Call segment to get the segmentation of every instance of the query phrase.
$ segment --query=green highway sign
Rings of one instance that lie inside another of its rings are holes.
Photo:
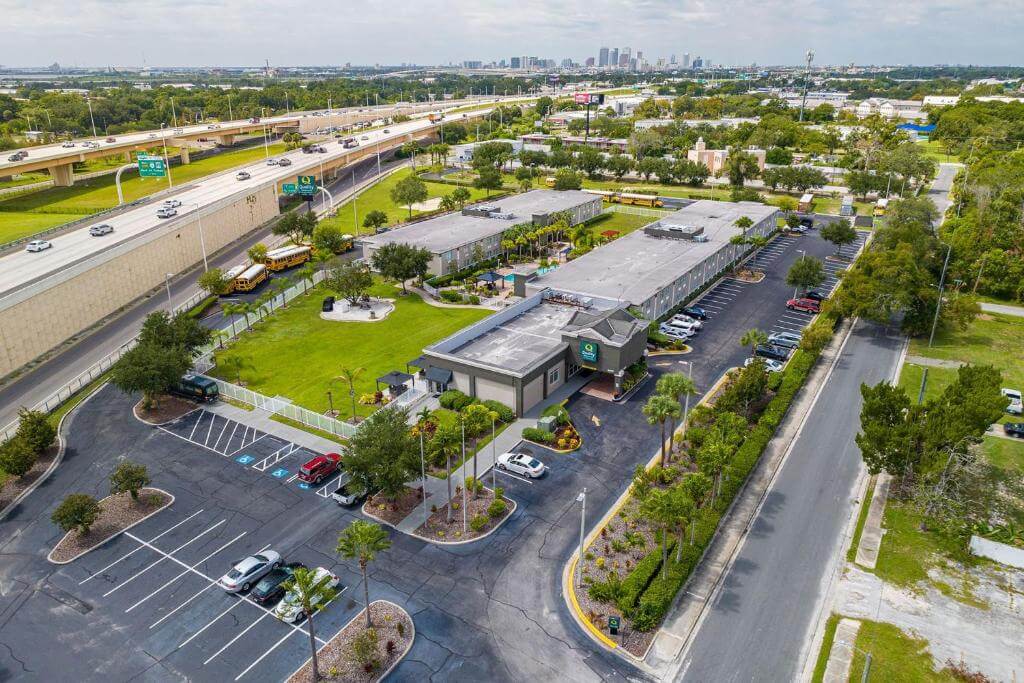
[[[140,177],[164,177],[166,174],[166,166],[163,158],[139,154],[137,159]]]
[[[595,342],[587,340],[581,340],[580,342],[579,349],[582,360],[588,362],[597,362],[598,358],[598,344]]]
[[[284,194],[289,195],[293,195],[297,193],[298,187],[296,183],[283,183],[282,186],[282,190]]]
[[[297,176],[297,185],[298,193],[302,195],[312,195],[316,194],[317,190],[316,180],[315,176]]]

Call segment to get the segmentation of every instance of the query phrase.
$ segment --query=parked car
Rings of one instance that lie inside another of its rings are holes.
[[[820,312],[820,303],[813,299],[801,298],[787,300],[786,306],[788,309],[793,310],[816,314]]]
[[[693,333],[678,327],[671,326],[664,324],[659,325],[658,332],[663,335],[672,339],[683,341],[688,341],[693,335]]]
[[[315,484],[319,484],[325,479],[333,475],[338,469],[341,459],[341,455],[337,453],[326,453],[328,454],[318,455],[301,466],[297,477],[303,482]]]
[[[683,308],[682,313],[699,320],[703,321],[707,319],[707,311],[699,306],[691,305]]]
[[[702,329],[703,323],[699,320],[693,317],[683,313],[673,315],[669,322],[679,322],[693,327],[698,330]]]
[[[52,248],[52,244],[48,241],[44,240],[34,240],[27,243],[26,248],[26,252],[40,252]]]
[[[497,464],[498,469],[511,472],[531,478],[536,478],[542,476],[546,468],[542,462],[527,453],[506,452],[499,456],[498,455]]]
[[[287,592],[274,609],[274,616],[288,623],[295,623],[302,620],[305,616],[296,592],[292,590]],[[318,583],[329,576],[326,586],[335,589],[340,583],[339,577],[330,573],[326,568],[319,567],[314,570],[314,582]],[[318,604],[321,598],[318,596],[313,599],[313,604]]]
[[[92,236],[103,236],[112,233],[114,230],[113,226],[106,224],[98,224],[100,225],[95,225],[89,228],[89,234]]]
[[[785,230],[790,233],[800,234],[801,235],[806,234],[808,229],[804,226],[799,224],[795,226],[786,226]]]
[[[255,585],[248,596],[259,605],[273,605],[284,596],[285,592],[284,584],[293,577],[296,568],[307,568],[300,562],[286,564],[271,570]]]
[[[680,319],[672,319],[661,324],[659,328],[662,326],[670,328],[676,328],[694,336],[698,331],[698,322]]]
[[[1007,413],[1015,415],[1021,415],[1024,410],[1024,404],[1022,404],[1022,395],[1020,391],[1015,389],[1003,388],[1001,392],[1003,396],[1009,398],[1010,402],[1005,410]]]
[[[177,215],[177,208],[170,206],[163,206],[157,209],[157,218],[169,218]]]
[[[754,355],[772,360],[785,361],[789,358],[789,350],[783,347],[769,344],[761,344],[756,347]]]
[[[1004,433],[1009,436],[1020,438],[1024,438],[1024,423],[1004,423],[1003,426]]]
[[[282,167],[289,166],[293,163],[287,158],[281,158],[278,162],[278,166]]]
[[[814,229],[814,218],[807,216],[800,218],[799,225],[807,229]]]
[[[801,335],[790,332],[781,332],[768,335],[768,344],[789,348],[797,348],[801,340]]]
[[[175,199],[168,199],[163,202],[164,206],[171,208],[176,208],[182,206],[182,201]]]
[[[243,592],[247,591],[269,572],[281,565],[281,557],[276,551],[266,550],[257,554],[249,556],[232,563],[231,569],[217,581],[219,585],[228,592]]]
[[[367,493],[360,485],[352,481],[348,481],[340,486],[331,494],[331,498],[340,505],[348,507],[353,506],[365,499]]]
[[[766,370],[769,372],[781,372],[784,368],[784,364],[780,361],[762,357],[759,358],[751,357],[744,360],[744,367],[748,367],[758,360],[762,361],[765,365]]]
[[[804,294],[804,298],[811,299],[820,302],[826,301],[828,298],[827,294],[817,290],[810,290]]]
[[[237,181],[243,181],[247,180],[251,178],[251,174],[245,171],[240,171],[235,176]]]

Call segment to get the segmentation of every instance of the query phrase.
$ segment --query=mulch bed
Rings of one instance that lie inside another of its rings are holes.
[[[363,512],[370,516],[381,519],[389,524],[396,526],[422,504],[422,486],[412,488],[407,486],[403,492],[393,499],[379,494],[369,497],[363,506]]]
[[[155,488],[142,488],[139,493],[139,500],[134,502],[129,493],[111,495],[99,501],[100,513],[88,533],[83,535],[74,530],[66,534],[58,543],[50,554],[49,559],[54,562],[63,563],[76,559],[98,545],[106,542],[145,517],[170,504],[173,499],[168,493]]]
[[[57,456],[59,452],[59,445],[55,443],[46,449],[29,471],[21,477],[11,477],[0,489],[0,510],[4,509],[33,484],[40,479]]]
[[[414,637],[414,626],[410,615],[398,606],[386,601],[375,601],[370,605],[373,624],[378,636],[378,655],[376,665],[369,672],[351,657],[351,645],[354,639],[366,629],[365,610],[361,612],[335,636],[318,650],[318,664],[321,675],[327,680],[356,683],[371,683],[378,680],[404,657]],[[287,683],[312,683],[312,663],[310,659],[288,679]]]
[[[494,499],[494,493],[492,489],[484,487],[475,500],[470,492],[466,492],[467,507],[465,513],[467,523],[465,534],[463,530],[462,490],[453,486],[453,498],[452,521],[450,525],[446,520],[448,504],[439,507],[431,513],[425,524],[419,526],[414,533],[420,537],[446,542],[468,541],[484,536],[510,516],[516,505],[506,497],[502,497],[506,504],[506,512],[498,518],[491,518],[486,511]],[[488,517],[488,523],[478,532],[469,527],[469,522],[479,514]]]
[[[144,422],[155,425],[165,424],[180,417],[197,408],[197,404],[181,397],[165,395],[158,398],[153,408],[149,410],[143,409],[141,400],[133,409],[135,416]]]

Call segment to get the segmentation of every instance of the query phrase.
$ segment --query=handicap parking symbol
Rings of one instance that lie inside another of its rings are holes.
[[[304,483],[299,483],[299,487],[300,489],[307,490],[311,488],[309,484],[302,482]]]
[[[250,464],[254,460],[254,456],[247,455],[243,455],[236,458],[236,461],[244,465]]]
[[[288,474],[288,470],[281,468],[279,468],[272,471],[271,475],[276,478],[283,478]]]

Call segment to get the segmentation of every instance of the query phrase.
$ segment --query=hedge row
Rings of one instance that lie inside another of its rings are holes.
[[[447,390],[441,394],[438,400],[441,407],[447,409],[459,412],[469,405],[479,403],[485,406],[492,411],[498,414],[498,420],[504,423],[510,423],[515,420],[515,413],[513,409],[495,400],[488,400],[480,401],[479,399],[473,398],[458,390]]]
[[[457,280],[462,280],[488,272],[499,265],[499,258],[491,258],[472,265],[471,266],[449,274],[441,276],[436,276],[425,281],[429,286],[437,288],[447,286]]]
[[[662,550],[659,543],[643,558],[639,561],[623,582],[621,594],[617,602],[618,607],[625,615],[629,616],[633,614],[633,610],[641,596],[647,589],[662,567]],[[672,557],[675,546],[675,539],[669,543],[668,556]]]

